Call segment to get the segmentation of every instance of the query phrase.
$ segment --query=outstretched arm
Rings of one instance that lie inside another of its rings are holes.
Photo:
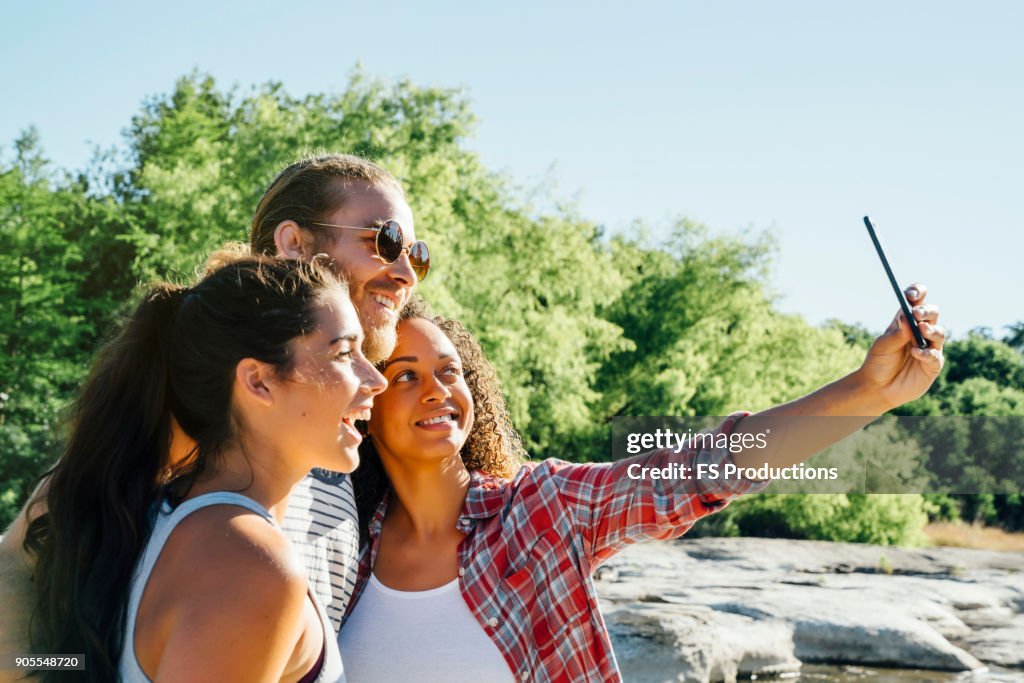
[[[570,514],[592,568],[597,566],[627,545],[640,541],[675,538],[683,534],[701,517],[721,509],[735,498],[764,488],[771,482],[753,480],[742,477],[712,477],[693,474],[720,468],[729,463],[731,456],[728,449],[691,445],[677,452],[673,449],[658,450],[611,463],[579,464],[550,459],[543,461],[530,474],[522,489],[538,497],[543,506],[556,510],[563,506]],[[745,420],[744,413],[737,413],[728,417],[714,433],[727,436]]]
[[[768,483],[741,477],[703,479],[693,476],[669,479],[634,475],[672,465],[685,465],[693,473],[702,465],[722,465],[730,459],[740,468],[783,467],[799,463],[869,423],[884,412],[924,394],[942,369],[944,333],[937,325],[938,308],[924,304],[925,286],[916,284],[908,295],[929,349],[914,348],[910,327],[900,312],[872,346],[859,370],[799,399],[741,419],[738,414],[726,420],[719,433],[756,436],[770,430],[767,448],[750,448],[737,452],[687,449],[679,453],[660,451],[606,465],[574,465],[549,460],[540,467],[557,489],[557,497],[572,512],[592,561],[597,565],[626,544],[639,540],[678,537],[702,516],[719,509],[738,496],[764,488]],[[820,420],[821,416],[841,417],[846,419]]]
[[[785,467],[799,463],[861,428],[889,410],[919,397],[928,390],[940,373],[944,362],[942,351],[946,333],[937,323],[939,313],[937,306],[925,304],[926,286],[916,283],[905,291],[928,348],[916,348],[909,324],[899,311],[884,333],[875,339],[861,367],[856,371],[801,398],[748,417],[738,424],[734,432],[756,434],[771,430],[767,449],[750,449],[734,454],[734,462],[741,467],[759,467],[767,463],[770,467]],[[822,416],[849,418],[840,420],[816,420]]]

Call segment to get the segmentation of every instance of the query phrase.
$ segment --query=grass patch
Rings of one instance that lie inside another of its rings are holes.
[[[1024,552],[1024,533],[1010,533],[996,527],[975,526],[961,522],[953,523],[944,522],[927,524],[924,528],[924,532],[932,546],[958,547],[1003,551]]]

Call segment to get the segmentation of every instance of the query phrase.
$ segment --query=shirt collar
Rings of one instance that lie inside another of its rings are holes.
[[[462,516],[472,519],[485,519],[495,516],[504,505],[505,495],[509,484],[508,480],[503,479],[478,470],[472,470],[471,475],[471,482],[463,508]]]
[[[470,471],[471,479],[470,484],[459,520],[475,519],[486,519],[497,515],[504,504],[505,494],[509,484],[507,480],[489,474],[479,470]],[[391,494],[390,489],[384,495],[376,511],[369,524],[370,536],[374,538],[379,537]]]
[[[369,524],[369,534],[372,539],[379,537],[391,494],[390,490],[386,490]]]

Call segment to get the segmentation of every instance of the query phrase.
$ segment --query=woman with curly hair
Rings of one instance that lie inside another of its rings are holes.
[[[429,307],[423,299],[414,296],[399,314],[399,327],[410,321],[418,327],[421,321],[428,322],[441,331],[456,353],[461,366],[461,376],[471,397],[473,408],[472,427],[458,453],[467,471],[478,470],[500,478],[511,479],[528,458],[509,416],[497,373],[474,337],[459,321],[431,315]],[[361,446],[361,465],[353,474],[359,520],[361,546],[365,546],[368,540],[369,523],[389,488],[390,482],[373,439],[366,439]],[[392,358],[380,364],[382,368],[389,367],[399,355],[392,353]]]
[[[433,683],[537,681],[606,682],[621,680],[590,574],[602,563],[632,542],[679,537],[702,516],[720,509],[737,496],[762,489],[769,482],[742,478],[631,478],[631,470],[733,465],[743,468],[786,467],[800,462],[885,412],[924,393],[941,370],[943,331],[934,324],[938,309],[923,306],[923,286],[909,296],[930,348],[916,348],[908,323],[899,315],[873,344],[861,369],[804,397],[755,415],[734,412],[716,431],[732,444],[749,442],[767,431],[786,448],[660,450],[612,463],[578,464],[553,459],[523,464],[521,444],[510,424],[495,373],[471,335],[457,322],[429,316],[420,305],[404,313],[398,327],[398,345],[381,369],[390,385],[376,400],[355,483],[365,540],[357,583],[339,638],[350,683],[411,681]],[[858,416],[801,431],[793,416]]]

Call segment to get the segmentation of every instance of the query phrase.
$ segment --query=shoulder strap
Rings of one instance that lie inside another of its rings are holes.
[[[166,505],[162,505],[156,518],[149,540],[136,566],[130,590],[121,661],[121,673],[124,683],[148,680],[138,663],[134,649],[134,630],[138,610],[145,587],[163,548],[172,532],[181,521],[197,510],[214,505],[234,505],[243,507],[261,516],[271,524],[277,526],[276,522],[268,510],[257,502],[241,494],[229,492],[212,492],[195,497],[180,504],[177,508],[170,510]]]
[[[165,536],[169,536],[169,532],[183,519],[196,510],[214,505],[225,504],[241,506],[265,518],[272,524],[277,525],[271,514],[260,504],[248,497],[238,493],[228,492],[212,492],[195,497],[182,503],[170,513],[165,524],[169,527]]]

